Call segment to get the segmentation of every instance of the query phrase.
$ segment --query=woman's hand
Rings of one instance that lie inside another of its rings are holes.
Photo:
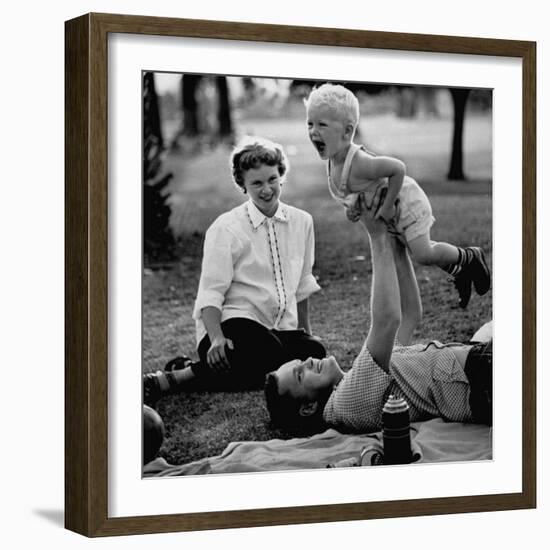
[[[212,370],[217,373],[221,373],[230,370],[230,365],[226,352],[226,345],[229,350],[234,350],[233,341],[223,336],[218,337],[214,338],[207,353],[207,363]]]

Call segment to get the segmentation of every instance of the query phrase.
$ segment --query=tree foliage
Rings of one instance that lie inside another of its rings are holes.
[[[146,260],[153,260],[170,254],[171,246],[175,243],[169,224],[171,210],[166,201],[166,187],[172,177],[171,173],[163,171],[162,164],[164,145],[162,134],[158,101],[153,73],[147,72],[143,76],[143,213],[144,249]]]

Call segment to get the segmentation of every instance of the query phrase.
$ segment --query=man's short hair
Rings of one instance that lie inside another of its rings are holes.
[[[266,376],[264,391],[267,409],[273,426],[279,428],[296,435],[306,435],[320,432],[326,425],[323,419],[322,412],[330,391],[325,398],[321,398],[318,402],[318,406],[317,410],[314,414],[307,416],[301,415],[300,410],[303,403],[289,395],[281,395],[279,392],[278,379],[275,372],[270,372]]]

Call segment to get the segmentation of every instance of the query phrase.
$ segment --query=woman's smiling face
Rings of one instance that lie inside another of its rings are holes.
[[[309,358],[306,360],[294,360],[284,364],[276,370],[276,374],[279,392],[282,395],[289,395],[295,399],[306,402],[311,402],[315,401],[324,393],[336,385],[342,378],[344,374],[334,357],[331,356],[323,359]]]
[[[252,168],[243,172],[243,185],[247,193],[257,208],[267,217],[272,217],[276,212],[279,206],[279,199],[281,192],[281,178],[279,174],[278,166],[270,166],[262,163],[258,168]]]

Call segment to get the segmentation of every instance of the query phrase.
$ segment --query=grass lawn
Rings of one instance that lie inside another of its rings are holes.
[[[310,315],[314,333],[322,337],[327,348],[345,368],[349,368],[368,331],[371,261],[362,226],[348,222],[342,210],[330,197],[326,188],[325,168],[307,140],[303,120],[266,120],[240,120],[240,131],[266,136],[285,145],[291,165],[288,181],[283,188],[283,200],[310,212],[314,217],[316,240],[316,261],[314,272],[323,290],[310,298]],[[143,372],[161,369],[170,358],[183,353],[196,357],[194,327],[191,314],[199,277],[204,231],[219,214],[243,201],[244,197],[230,183],[228,164],[229,149],[221,147],[189,160],[173,155],[167,159],[166,167],[175,173],[172,190],[173,226],[180,238],[181,257],[178,262],[160,269],[145,268],[143,282]],[[465,171],[469,178],[467,182],[449,182],[445,178],[448,165],[451,124],[449,120],[399,120],[388,116],[370,117],[368,127],[362,127],[362,139],[374,150],[399,157],[406,162],[409,172],[429,194],[436,220],[431,237],[458,245],[480,245],[486,251],[488,262],[492,265],[491,121],[489,117],[468,117],[465,129]],[[166,435],[160,454],[173,464],[181,464],[219,453],[233,440],[264,440],[287,435],[270,429],[262,391],[235,393],[195,393],[166,397],[156,405],[166,425]],[[416,271],[424,306],[424,319],[416,334],[417,340],[463,341],[492,316],[492,292],[482,297],[474,296],[466,312],[456,307],[457,297],[453,287],[441,269],[417,267]]]

